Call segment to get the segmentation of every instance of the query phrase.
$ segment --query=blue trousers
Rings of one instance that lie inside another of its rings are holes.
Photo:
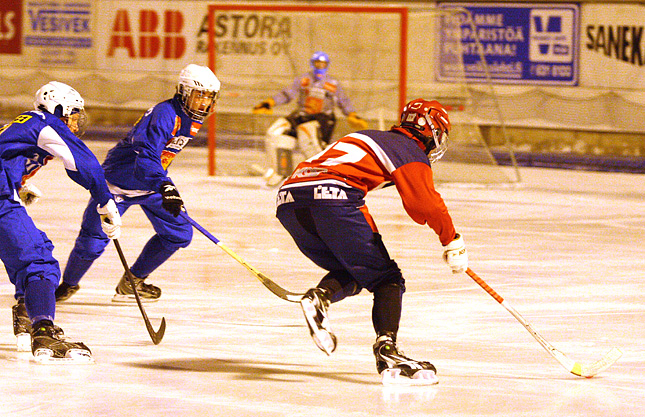
[[[15,299],[24,297],[29,317],[34,321],[45,319],[53,321],[55,314],[55,298],[54,293],[60,278],[60,267],[53,255],[54,246],[45,233],[37,228],[24,207],[12,199],[0,198],[0,258],[4,265],[10,280],[15,285]]]
[[[290,234],[301,252],[317,265],[330,272],[327,277],[338,281],[343,289],[332,296],[332,303],[345,297],[357,294],[363,288],[371,292],[384,284],[395,284],[404,292],[404,280],[400,270],[396,264],[389,256],[371,216],[364,205],[350,204],[328,205],[312,203],[310,205],[297,207],[293,204],[281,204],[277,210],[277,218]]]
[[[187,247],[192,240],[193,232],[191,224],[181,216],[175,217],[162,207],[162,197],[158,192],[144,196],[131,198],[118,196],[116,205],[122,216],[132,205],[138,205],[149,220],[156,233],[149,240],[136,260],[131,266],[132,273],[138,277],[146,277],[163,263],[179,249]],[[102,230],[100,223],[100,217],[97,211],[97,203],[92,197],[84,213],[80,232],[75,242],[75,246],[69,256],[63,276],[63,281],[70,285],[77,285],[96,259],[103,253],[110,240]]]

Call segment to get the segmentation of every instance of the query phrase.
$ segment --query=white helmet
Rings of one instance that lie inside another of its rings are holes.
[[[34,106],[36,110],[44,110],[58,117],[67,117],[75,113],[82,113],[84,108],[84,100],[76,90],[68,85],[57,81],[51,81],[43,86],[36,92]]]
[[[214,107],[216,102],[219,97],[219,91],[221,86],[220,82],[210,68],[193,64],[189,64],[179,73],[179,81],[177,87],[177,93],[180,97],[180,101],[184,110],[191,118],[201,121],[215,111]]]

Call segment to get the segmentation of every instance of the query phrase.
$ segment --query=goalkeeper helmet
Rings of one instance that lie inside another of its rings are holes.
[[[42,86],[36,93],[34,104],[35,109],[45,111],[52,114],[65,122],[72,132],[78,136],[82,136],[87,119],[84,109],[84,100],[76,90],[68,85],[61,82],[52,81]]]
[[[425,151],[428,155],[431,162],[435,162],[441,158],[447,149],[448,135],[450,131],[451,127],[447,112],[443,106],[437,101],[430,101],[422,99],[415,99],[406,104],[401,114],[400,126],[410,132],[425,145]]]
[[[328,55],[322,51],[318,51],[313,54],[310,60],[311,66],[316,79],[320,79],[326,74],[328,67],[330,63],[330,59]]]
[[[188,116],[197,121],[202,121],[216,110],[214,108],[219,96],[219,92],[221,83],[209,67],[192,64],[188,64],[180,73],[177,88],[177,94],[182,107]]]

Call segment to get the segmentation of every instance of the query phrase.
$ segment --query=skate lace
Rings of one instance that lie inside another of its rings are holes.
[[[138,281],[140,282],[135,282],[135,283],[137,290],[144,290],[147,292],[153,292],[155,289],[154,285],[145,283],[143,280]]]

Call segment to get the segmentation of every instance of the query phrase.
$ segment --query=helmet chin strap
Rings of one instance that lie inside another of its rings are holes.
[[[412,128],[409,128],[405,126],[400,126],[421,142],[425,146],[424,153],[428,154],[434,149],[436,148],[436,144],[433,138],[424,136],[417,130]]]

